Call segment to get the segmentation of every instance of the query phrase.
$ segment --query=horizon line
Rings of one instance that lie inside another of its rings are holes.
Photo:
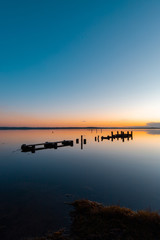
[[[155,127],[141,126],[137,126],[121,127],[93,127],[95,126],[89,127],[25,127],[27,126],[19,127],[11,126],[13,127],[2,126],[4,127],[0,127],[0,130],[49,130],[56,129],[54,130],[59,129],[160,129],[160,127]]]

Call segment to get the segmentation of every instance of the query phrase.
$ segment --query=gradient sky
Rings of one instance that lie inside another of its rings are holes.
[[[48,0],[1,0],[0,5],[0,126],[119,126],[144,125],[149,122],[160,122],[160,0]]]

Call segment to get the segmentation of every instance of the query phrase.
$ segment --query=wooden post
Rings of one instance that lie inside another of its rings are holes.
[[[32,151],[30,152],[35,153],[35,146],[32,146]]]
[[[131,140],[133,140],[133,132],[131,130]]]
[[[81,149],[83,149],[83,135],[81,135]]]

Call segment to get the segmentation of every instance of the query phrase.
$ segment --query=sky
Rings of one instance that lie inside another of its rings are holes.
[[[30,0],[0,0],[0,126],[23,126],[42,127],[87,126],[141,126],[160,123],[160,0],[154,0]]]

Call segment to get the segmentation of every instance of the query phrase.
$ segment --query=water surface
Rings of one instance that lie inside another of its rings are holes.
[[[24,237],[40,235],[52,229],[56,230],[61,227],[69,225],[69,215],[70,207],[63,203],[83,198],[101,202],[106,205],[117,204],[134,209],[144,209],[149,208],[153,210],[160,210],[160,134],[159,130],[133,131],[133,140],[129,139],[121,140],[105,140],[101,141],[101,136],[106,136],[111,134],[111,130],[19,130],[9,131],[0,131],[0,235],[1,239],[20,239]],[[50,149],[25,153],[21,152],[20,147],[23,144],[31,144],[49,141],[60,141],[62,140],[74,140],[74,146],[55,149]],[[76,144],[76,138],[80,140],[81,134],[87,141],[81,150],[81,144]],[[94,139],[99,136],[99,142]]]

